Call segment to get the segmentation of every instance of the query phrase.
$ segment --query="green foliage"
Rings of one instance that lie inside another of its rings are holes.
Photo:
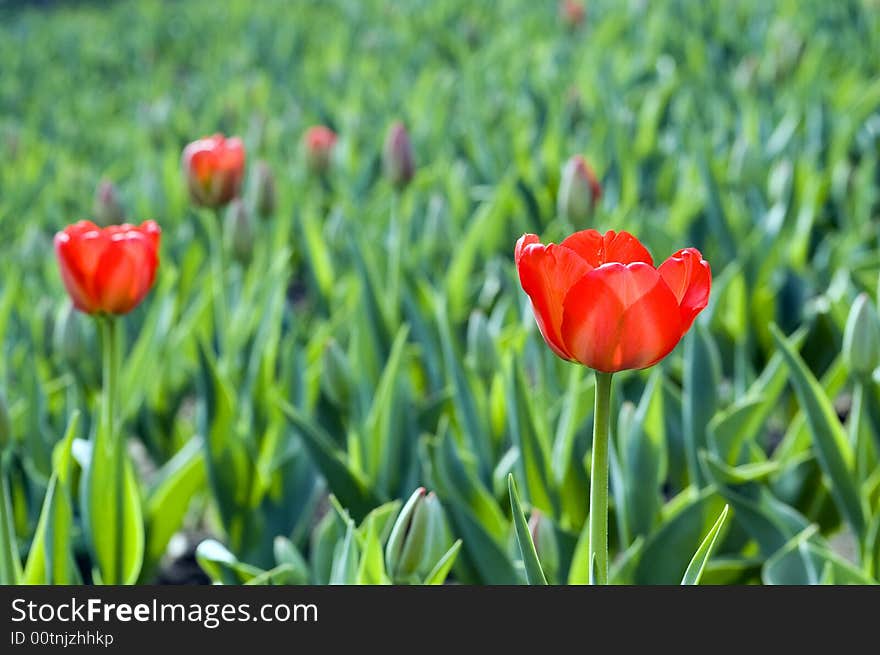
[[[543,343],[512,265],[514,242],[525,231],[557,242],[577,228],[628,230],[639,236],[659,263],[678,248],[695,245],[712,265],[712,302],[673,353],[654,369],[615,375],[611,451],[610,580],[630,584],[719,583],[875,583],[880,575],[880,377],[875,370],[875,317],[860,322],[880,279],[880,16],[874,2],[590,2],[587,25],[568,31],[550,2],[336,0],[316,3],[126,0],[107,7],[75,2],[44,8],[0,8],[0,513],[0,583],[153,582],[175,533],[205,534],[196,558],[210,580],[229,584],[426,583],[520,584],[542,580],[583,584],[591,578],[587,524],[594,383],[590,372],[558,360]],[[119,428],[126,444],[124,480],[114,479],[100,436],[100,342],[92,321],[69,309],[52,253],[53,232],[90,214],[96,187],[103,178],[113,181],[127,221],[155,218],[164,229],[157,284],[143,305],[120,321]],[[263,159],[275,176],[275,207],[258,212],[254,178],[244,184],[248,234],[227,235],[227,250],[211,253],[224,226],[189,206],[178,159],[186,142],[217,131],[243,136],[250,177]],[[588,225],[574,224],[555,212],[562,165],[575,153],[587,157],[604,190]],[[407,125],[415,153],[416,177],[399,191],[382,177],[381,150],[387,127],[398,118]],[[304,129],[321,122],[340,134],[332,166],[323,179],[309,173],[299,145]],[[553,554],[533,542],[523,509],[540,519]],[[404,501],[421,485],[427,489],[420,515],[402,512]]]

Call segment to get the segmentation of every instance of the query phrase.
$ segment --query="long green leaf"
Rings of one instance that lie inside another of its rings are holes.
[[[519,500],[513,475],[508,474],[508,485],[511,505],[516,536],[526,575],[527,580],[530,585],[547,585],[547,581],[542,568]]]
[[[725,505],[716,522],[703,541],[695,553],[684,574],[681,585],[698,585],[706,565],[710,557],[716,541],[726,519],[729,509],[729,505]]]

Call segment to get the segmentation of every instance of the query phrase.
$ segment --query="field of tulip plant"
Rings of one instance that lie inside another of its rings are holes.
[[[871,584],[880,581],[880,13],[877,0],[500,1],[453,0],[285,2],[0,3],[0,584],[238,584]]]

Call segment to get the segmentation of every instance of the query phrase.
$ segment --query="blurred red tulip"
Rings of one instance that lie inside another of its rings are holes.
[[[238,195],[244,174],[245,158],[245,151],[242,141],[236,137],[226,139],[221,133],[197,140],[187,145],[182,154],[182,165],[191,198],[194,203],[201,206],[215,208],[226,204]]]
[[[154,221],[146,221],[138,227],[128,224],[110,226],[102,229],[90,221],[80,221],[57,233],[54,239],[55,249],[64,285],[76,308],[86,313],[126,314],[142,301],[153,285],[158,264],[158,252],[161,230]]]
[[[586,11],[584,4],[577,0],[563,0],[560,4],[560,14],[564,22],[570,27],[574,28],[579,26],[584,22]]]
[[[383,163],[386,176],[395,188],[401,189],[408,185],[415,173],[415,161],[411,143],[405,126],[400,122],[395,122],[388,131],[383,151]]]
[[[542,245],[535,234],[524,234],[516,243],[515,258],[522,287],[530,297],[537,324],[548,346],[560,357],[606,373],[651,367],[671,352],[708,302],[711,285],[711,268],[695,248],[680,249],[656,269],[646,248],[630,233],[609,231],[604,235],[593,229],[574,233],[559,244]]]
[[[304,137],[305,148],[308,167],[313,172],[319,174],[325,173],[330,168],[332,153],[333,149],[337,140],[337,135],[330,129],[324,126],[315,126],[308,129]]]

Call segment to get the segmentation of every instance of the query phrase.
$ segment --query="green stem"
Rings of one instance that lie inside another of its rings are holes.
[[[396,326],[398,322],[397,317],[399,306],[402,255],[404,248],[404,227],[401,223],[399,211],[399,194],[396,190],[392,196],[390,212],[389,237],[390,254],[389,261],[389,292],[387,296],[390,303],[388,310],[392,325]]]
[[[118,403],[120,361],[119,332],[117,319],[111,316],[104,316],[99,319],[101,334],[103,372],[102,376],[103,392],[100,419],[100,432],[104,440],[101,447],[105,449],[114,471],[115,489],[112,490],[117,529],[114,536],[114,569],[112,573],[113,579],[103,581],[109,584],[121,584],[125,576],[123,559],[124,541],[124,520],[125,448],[119,428],[117,411]]]
[[[222,208],[218,207],[212,212],[204,211],[199,213],[202,219],[203,228],[207,234],[209,242],[209,251],[212,298],[212,303],[214,310],[215,328],[218,345],[218,350],[222,350],[226,342],[227,320],[226,312],[224,251],[223,244],[223,215]]]
[[[590,488],[589,532],[590,540],[590,578],[592,584],[606,585],[608,578],[608,493],[610,409],[612,374],[596,371],[595,407]]]

